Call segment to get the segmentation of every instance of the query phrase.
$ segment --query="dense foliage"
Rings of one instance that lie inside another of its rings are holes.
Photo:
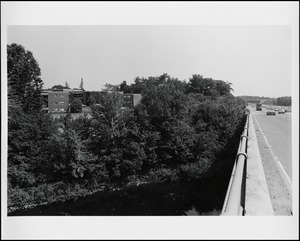
[[[31,51],[26,51],[23,46],[19,45],[13,43],[13,44],[7,46],[7,59],[8,99],[10,107],[19,107],[25,112],[30,112],[41,109],[42,102],[40,96],[43,84],[40,77],[41,73],[39,66],[33,55]]]
[[[291,97],[285,96],[283,97],[281,97],[277,98],[277,105],[282,106],[290,106],[292,105],[292,101]]]
[[[82,111],[82,103],[80,99],[74,99],[71,103],[70,108],[70,112],[73,113],[81,113]]]
[[[223,168],[216,168],[226,164],[226,157],[221,162],[219,156],[224,154],[227,144],[243,120],[245,103],[242,99],[234,97],[230,92],[232,84],[205,78],[199,75],[193,75],[188,83],[164,74],[157,77],[141,78],[137,77],[134,84],[128,85],[124,82],[110,89],[101,99],[99,104],[91,104],[91,119],[87,116],[74,119],[70,113],[58,119],[52,118],[51,114],[46,114],[39,112],[28,112],[26,108],[11,108],[9,115],[8,148],[8,208],[23,208],[29,205],[68,199],[91,193],[100,190],[104,187],[123,186],[129,183],[144,182],[158,182],[197,179],[207,176],[215,175]],[[141,102],[133,109],[122,109],[122,97],[118,91],[125,88],[129,92],[142,93]],[[12,96],[12,100],[19,101],[23,88],[17,89],[13,86],[17,97]],[[34,96],[25,102],[29,107],[38,101],[39,96]],[[16,76],[12,81],[9,76],[8,86],[18,81]]]

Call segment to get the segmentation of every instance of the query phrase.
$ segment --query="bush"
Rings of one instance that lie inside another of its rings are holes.
[[[9,188],[8,191],[8,209],[21,209],[25,207],[31,199],[31,197],[25,190],[17,188]]]
[[[207,159],[203,159],[195,163],[191,163],[183,165],[180,166],[180,178],[184,180],[200,179],[205,173],[211,165],[212,162]]]
[[[77,99],[76,99],[72,101],[71,104],[71,113],[81,113],[82,111],[82,104],[81,100]]]
[[[149,173],[150,180],[151,180],[154,182],[169,182],[178,181],[178,170],[174,169],[161,168],[156,170],[151,170]]]

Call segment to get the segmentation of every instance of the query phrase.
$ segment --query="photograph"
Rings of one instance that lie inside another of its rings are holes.
[[[193,239],[200,236],[222,239],[223,224],[237,223],[243,227],[233,237],[240,237],[246,227],[241,223],[256,220],[257,231],[246,237],[266,237],[262,233],[284,223],[287,227],[278,234],[271,233],[277,237],[299,236],[299,196],[298,192],[299,176],[299,125],[299,24],[292,21],[299,16],[299,10],[292,11],[300,3],[269,2],[262,5],[252,3],[252,13],[262,14],[264,10],[273,8],[282,15],[277,22],[252,21],[248,22],[230,21],[223,25],[220,5],[196,2],[193,9],[182,3],[126,2],[62,3],[1,2],[4,21],[1,28],[5,35],[1,42],[1,142],[1,194],[2,218],[7,237],[21,238],[28,225],[39,233],[28,232],[26,237],[35,238],[55,223],[55,229],[73,233],[60,237],[57,231],[44,238],[92,238],[92,233],[98,238],[126,238],[141,239],[146,232],[131,233],[132,229],[147,230],[156,227],[146,239],[159,238]],[[218,21],[205,23],[201,17],[192,22],[187,10],[193,12],[199,9],[213,9],[211,15],[219,16]],[[48,5],[51,18],[39,21],[33,16],[41,16]],[[144,21],[142,12],[148,18],[151,11],[160,16],[159,20]],[[260,231],[264,219],[275,225]],[[223,6],[235,13],[234,3],[226,2]],[[175,21],[180,14],[187,14],[189,21]],[[84,236],[80,228],[87,228],[88,235]],[[290,23],[280,22],[290,16]],[[206,235],[207,229],[219,229],[220,233],[211,230]],[[161,234],[172,229],[172,235]],[[103,228],[91,232],[98,225]],[[29,19],[21,18],[32,13]],[[185,230],[188,225],[192,231]]]

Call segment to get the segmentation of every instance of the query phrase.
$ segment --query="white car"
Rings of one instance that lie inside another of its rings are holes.
[[[285,114],[286,110],[283,108],[282,108],[278,110],[278,114]]]
[[[276,114],[275,110],[271,109],[268,109],[267,111],[267,115],[276,115]]]

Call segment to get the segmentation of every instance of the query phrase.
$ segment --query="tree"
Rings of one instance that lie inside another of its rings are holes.
[[[67,87],[65,86],[59,85],[55,85],[51,87],[52,91],[54,89],[67,89]]]
[[[136,77],[134,81],[134,82],[135,83],[130,86],[131,90],[130,92],[133,93],[141,93],[143,88],[143,81],[145,80],[144,78]]]
[[[285,96],[283,97],[281,97],[277,98],[277,105],[282,106],[291,106],[292,102],[292,101],[291,97]]]
[[[70,89],[69,85],[66,80],[65,84],[65,88],[68,89]]]
[[[48,161],[48,157],[46,153],[49,138],[55,131],[51,116],[40,112],[27,114],[21,111],[14,110],[11,114],[11,120],[8,124],[8,181],[14,186],[25,187],[45,181],[45,177],[51,175],[47,169],[51,165]]]
[[[119,90],[125,93],[130,93],[130,88],[127,84],[126,81],[124,81],[120,84],[119,89]]]
[[[232,83],[221,81],[223,80],[215,80],[215,86],[216,90],[220,96],[222,96],[230,94],[233,89],[231,87]]]
[[[79,88],[80,89],[84,90],[83,83],[83,78],[81,78],[81,80]]]
[[[95,99],[94,95],[92,95],[88,98],[87,103],[88,107],[89,106],[93,105],[97,103],[96,98]]]
[[[230,94],[233,89],[231,87],[232,84],[228,82],[225,82],[221,80],[214,80],[210,78],[204,78],[202,77],[204,76],[195,74],[189,80],[188,85],[189,87],[187,92],[190,93],[197,93],[201,94],[205,96],[210,96],[214,98],[218,97],[219,96],[224,96]]]
[[[195,137],[195,133],[192,127],[190,127],[186,118],[188,113],[188,99],[185,93],[185,84],[177,79],[173,78],[166,74],[156,77],[151,77],[139,80],[139,86],[143,97],[140,103],[135,109],[135,116],[140,132],[139,136],[144,144],[143,148],[146,156],[143,166],[143,171],[149,171],[153,170],[154,175],[161,175],[159,169],[164,168],[168,168],[175,169],[183,163],[194,160],[192,153]],[[173,171],[165,170],[165,175],[174,175]]]
[[[119,128],[119,124],[122,123],[122,119],[124,111],[121,109],[123,101],[122,95],[116,91],[111,91],[113,92],[104,91],[106,92],[103,92],[100,98],[100,104],[92,107],[92,114],[95,119],[102,125],[107,127],[108,128],[106,129],[111,131],[111,136],[114,136]]]
[[[133,112],[127,109],[122,109],[122,95],[116,91],[106,91],[101,95],[100,104],[91,106],[93,119],[91,123],[89,142],[88,145],[93,154],[98,156],[101,163],[105,163],[106,168],[112,181],[124,181],[129,175],[133,175],[140,170],[145,156],[142,146],[142,142],[140,139],[140,134],[133,120]]]
[[[23,111],[28,112],[36,111],[40,110],[42,105],[41,94],[43,83],[41,77],[41,71],[38,63],[34,57],[32,52],[28,51],[21,45],[14,43],[7,46],[7,58],[8,82],[9,90],[8,94],[9,104],[16,103],[20,103],[19,104]]]
[[[81,100],[77,99],[74,99],[71,103],[71,113],[81,113],[82,111],[82,104]]]
[[[110,92],[120,91],[120,86],[118,85],[114,85],[107,83],[104,85],[104,91],[112,91]]]

